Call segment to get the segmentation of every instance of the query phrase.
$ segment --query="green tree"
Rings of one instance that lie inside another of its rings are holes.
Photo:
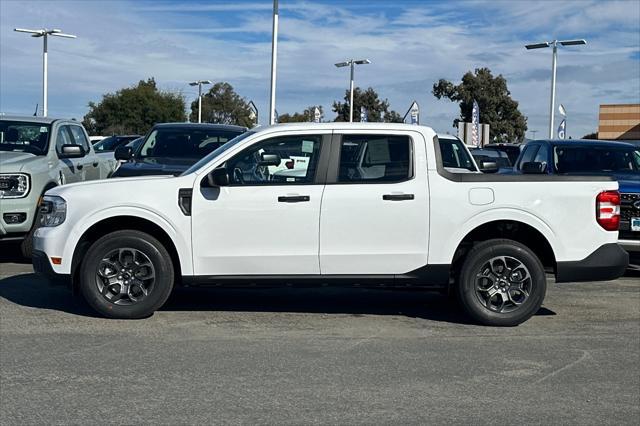
[[[202,97],[202,122],[221,124],[229,124],[249,127],[253,127],[254,121],[251,117],[251,109],[247,101],[235,92],[234,88],[229,83],[223,82],[218,82]],[[197,99],[191,103],[191,108],[190,121],[197,122],[198,116],[198,101]]]
[[[353,121],[360,121],[361,106],[367,109],[367,121],[374,122],[402,122],[402,117],[396,112],[389,109],[389,103],[387,99],[381,100],[378,94],[373,88],[370,87],[364,91],[359,88],[355,88],[354,93],[354,102]],[[345,103],[336,101],[333,104],[333,110],[337,115],[334,121],[348,122],[350,109],[349,105],[350,97],[350,91],[346,90],[344,98]]]
[[[469,71],[462,78],[461,84],[455,85],[449,81],[441,79],[434,85],[432,92],[438,99],[445,98],[460,104],[460,117],[454,120],[453,127],[457,127],[458,121],[471,122],[472,116],[473,101],[477,100],[480,111],[480,122],[490,124],[490,140],[497,142],[523,142],[527,128],[527,119],[518,109],[518,102],[512,99],[508,89],[506,79],[501,75],[494,77],[488,68],[479,68],[473,73]]]
[[[582,139],[598,140],[598,133],[596,132],[592,132],[594,133],[590,133],[583,136]]]
[[[90,134],[145,134],[154,123],[167,122],[182,122],[186,120],[184,99],[181,94],[159,91],[153,77],[146,81],[142,80],[135,86],[119,90],[114,93],[105,94],[99,103],[89,102],[89,112],[83,117],[83,124]]]
[[[284,113],[286,114],[279,115],[278,120],[279,123],[307,122],[314,122],[314,110],[316,106],[313,105],[306,108],[302,113],[296,112],[293,114]],[[321,117],[324,115],[322,106],[318,105],[317,108],[319,108]]]

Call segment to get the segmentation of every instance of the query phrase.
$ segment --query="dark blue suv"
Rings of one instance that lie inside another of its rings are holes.
[[[621,196],[621,221],[619,235],[619,243],[630,253],[633,263],[640,263],[640,147],[623,142],[588,140],[536,140],[528,143],[523,149],[514,166],[514,173],[533,174],[587,175],[606,175],[614,177],[619,183],[619,189]]]

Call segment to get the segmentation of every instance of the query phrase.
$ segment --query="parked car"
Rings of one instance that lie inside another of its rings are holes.
[[[27,257],[31,255],[32,234],[37,226],[37,208],[39,200],[48,189],[68,183],[107,178],[113,171],[116,163],[101,159],[94,152],[84,128],[77,121],[28,116],[0,116],[0,212],[2,217],[0,223],[0,240],[21,240],[22,253]]]
[[[517,161],[514,169],[517,173],[532,174],[561,175],[599,175],[610,176],[618,180],[621,199],[621,219],[619,235],[619,241],[623,248],[631,253],[633,263],[640,264],[640,147],[622,142],[587,140],[535,140],[526,145]]]
[[[496,167],[484,172],[502,173],[511,171],[512,165],[506,153],[502,151],[490,149],[471,147],[469,150],[477,164],[494,163]]]
[[[92,145],[94,145],[102,140],[106,138],[106,136],[89,136],[89,140]]]
[[[506,154],[508,158],[511,165],[515,164],[515,162],[519,156],[522,147],[523,146],[519,144],[501,143],[494,143],[483,146],[483,149],[488,150],[493,150],[502,152]]]
[[[115,158],[124,161],[112,177],[122,177],[148,175],[179,175],[200,159],[247,130],[247,128],[238,126],[211,124],[181,123],[167,123],[155,125],[137,149],[126,146],[116,149]]]
[[[104,152],[115,151],[119,147],[125,145],[134,140],[141,137],[140,135],[115,135],[103,139],[95,144],[94,145],[94,150],[97,152]]]
[[[43,206],[43,226],[35,232],[34,270],[67,281],[102,315],[115,318],[144,318],[164,304],[175,285],[224,285],[269,286],[327,284],[386,287],[415,287],[457,293],[467,313],[478,322],[489,325],[517,325],[532,316],[542,305],[546,288],[545,266],[554,271],[556,282],[606,280],[620,277],[627,267],[628,255],[617,243],[619,194],[617,181],[605,176],[540,178],[449,172],[444,165],[439,139],[429,127],[384,123],[284,124],[246,132],[203,158],[178,177],[140,177],[58,187],[46,194]],[[274,180],[268,169],[282,161],[271,149],[285,145],[289,153],[310,154],[306,172],[285,181]],[[366,162],[351,161],[364,145]]]

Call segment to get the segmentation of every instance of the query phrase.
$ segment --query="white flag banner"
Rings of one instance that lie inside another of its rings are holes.
[[[478,104],[474,99],[473,103],[472,114],[472,136],[471,141],[473,146],[480,147],[479,116],[479,108]]]
[[[560,124],[557,131],[557,135],[558,139],[562,139],[562,140],[566,139],[566,119],[563,119]]]

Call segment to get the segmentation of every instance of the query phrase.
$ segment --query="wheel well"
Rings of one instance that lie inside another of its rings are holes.
[[[556,262],[555,255],[551,246],[546,238],[537,230],[531,226],[521,222],[515,221],[493,221],[482,225],[476,228],[467,234],[461,242],[456,250],[453,261],[454,271],[459,271],[462,262],[473,245],[479,242],[497,238],[510,239],[522,243],[533,251],[543,264],[546,270],[555,273],[556,267]]]
[[[134,216],[117,216],[108,218],[94,224],[82,235],[74,250],[71,268],[72,284],[74,292],[77,290],[78,276],[84,253],[86,253],[90,246],[101,237],[112,232],[122,230],[135,230],[144,232],[159,240],[164,246],[170,254],[175,270],[175,275],[179,280],[181,276],[180,258],[173,242],[167,233],[158,225],[146,219]]]

